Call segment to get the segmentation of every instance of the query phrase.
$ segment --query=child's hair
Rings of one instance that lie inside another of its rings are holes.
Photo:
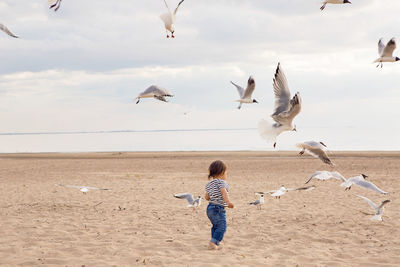
[[[224,174],[227,168],[225,164],[220,160],[215,160],[217,161],[212,162],[209,167],[209,172],[208,179],[212,178],[213,177],[218,177]]]

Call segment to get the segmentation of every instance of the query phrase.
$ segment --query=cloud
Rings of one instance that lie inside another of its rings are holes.
[[[273,108],[272,79],[277,63],[281,62],[292,92],[300,91],[304,102],[303,111],[296,120],[299,134],[287,133],[280,137],[280,148],[293,149],[294,142],[312,139],[323,139],[333,147],[342,149],[399,148],[400,143],[392,133],[398,131],[398,126],[392,122],[400,113],[396,107],[400,99],[398,80],[400,64],[386,64],[382,70],[370,63],[377,58],[377,42],[382,36],[387,40],[394,36],[400,36],[398,11],[400,7],[398,1],[380,0],[357,1],[350,6],[332,5],[320,13],[320,1],[283,0],[279,1],[250,1],[228,0],[185,1],[178,12],[175,40],[167,39],[159,15],[166,11],[162,1],[123,0],[119,1],[65,1],[57,13],[49,10],[46,1],[33,0],[29,2],[6,0],[0,3],[1,21],[22,38],[14,39],[1,35],[0,98],[0,132],[9,132],[144,129],[255,128],[259,119],[268,117]],[[92,138],[83,136],[76,139],[52,137],[23,137],[26,142],[18,141],[20,137],[11,137],[7,147],[2,151],[41,150],[123,150],[125,145],[128,149],[213,149],[263,149],[268,146],[255,132],[184,133],[180,139],[171,133],[165,134],[120,135],[121,141],[113,141],[115,136],[105,135]],[[237,91],[228,81],[233,81],[244,86],[249,75],[255,76],[256,86],[254,96],[261,104],[246,105],[239,112],[236,108]],[[147,99],[136,105],[131,99],[152,84],[156,84],[166,88],[176,96],[167,104]],[[169,0],[169,5],[173,9],[179,1]],[[375,125],[383,125],[385,131],[380,131]],[[173,144],[176,138],[185,142]]]

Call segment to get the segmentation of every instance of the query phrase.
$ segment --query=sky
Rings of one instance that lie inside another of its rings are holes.
[[[381,70],[371,63],[378,57],[378,40],[383,37],[386,42],[393,37],[400,38],[400,1],[388,0],[353,0],[351,5],[328,5],[322,13],[320,0],[284,0],[276,1],[254,0],[185,0],[178,11],[174,39],[167,39],[163,24],[158,16],[167,10],[162,0],[86,0],[64,0],[57,13],[49,9],[47,0],[2,0],[0,4],[1,22],[20,38],[18,40],[0,33],[0,148],[0,152],[36,152],[197,150],[272,150],[272,145],[258,136],[257,125],[261,119],[270,119],[274,104],[272,81],[278,61],[285,73],[292,93],[300,92],[303,100],[302,112],[295,118],[298,133],[287,132],[278,137],[277,150],[294,150],[296,143],[310,140],[323,141],[332,150],[400,150],[399,126],[398,119],[400,115],[400,63],[386,63]],[[237,107],[238,93],[229,81],[245,86],[250,74],[255,78],[256,88],[253,96],[260,104],[244,105],[240,111]],[[175,95],[168,103],[145,98],[136,106],[134,98],[152,84],[160,85]],[[122,131],[149,131],[118,133],[50,135],[9,135],[8,133],[77,132],[88,131]],[[152,130],[171,130],[175,129],[242,129],[234,131],[154,132]],[[175,8],[179,0],[168,0],[169,7]]]

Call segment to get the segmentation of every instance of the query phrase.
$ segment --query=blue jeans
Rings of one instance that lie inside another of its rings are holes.
[[[215,243],[213,244],[219,245],[219,244],[222,240],[226,231],[227,226],[226,219],[226,215],[225,208],[222,206],[210,203],[207,208],[207,215],[213,225],[211,229],[211,238],[210,242]]]

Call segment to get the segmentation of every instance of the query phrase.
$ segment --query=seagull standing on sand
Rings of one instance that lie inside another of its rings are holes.
[[[348,3],[350,4],[352,3],[348,0],[327,0],[323,1],[323,4],[320,9],[321,11],[325,9],[326,4],[344,4]]]
[[[292,124],[294,118],[300,113],[301,109],[301,98],[299,93],[296,93],[292,99],[286,78],[280,66],[280,62],[278,64],[273,82],[275,98],[275,108],[274,112],[271,116],[276,123],[272,124],[265,120],[261,120],[258,125],[258,128],[260,136],[268,141],[272,139],[274,143],[273,147],[276,148],[276,139],[278,135],[285,131],[296,131],[296,126]]]
[[[384,211],[384,205],[385,205],[390,202],[390,200],[386,200],[382,202],[381,203],[379,206],[377,205],[369,199],[363,196],[357,195],[359,197],[366,201],[370,206],[374,209],[375,213],[373,217],[371,217],[371,220],[375,220],[382,221],[382,215]]]
[[[175,194],[174,197],[177,198],[182,199],[186,199],[188,203],[188,206],[186,207],[199,207],[201,204],[201,196],[197,196],[199,197],[196,199],[194,199],[193,195],[189,193],[183,193],[179,194]]]
[[[255,87],[255,82],[253,77],[251,76],[250,75],[247,85],[246,90],[240,86],[236,84],[231,81],[232,84],[237,88],[240,98],[240,99],[235,101],[240,102],[238,109],[240,109],[243,103],[251,104],[252,103],[258,103],[256,100],[251,98],[253,91],[254,93]]]
[[[152,85],[143,92],[138,95],[135,99],[136,100],[137,99],[136,105],[137,104],[139,103],[141,98],[155,98],[161,101],[168,102],[165,97],[173,97],[173,95],[167,91],[167,90],[156,85]]]
[[[10,36],[15,38],[19,38],[19,37],[12,33],[6,26],[1,23],[0,24],[0,30],[1,30]]]
[[[378,63],[377,67],[381,66],[382,69],[383,65],[383,62],[395,62],[400,60],[400,58],[399,57],[395,57],[394,58],[393,53],[396,48],[396,43],[394,38],[393,38],[385,45],[382,40],[384,40],[381,38],[378,43],[378,48],[379,56],[381,56],[372,63]]]
[[[326,171],[316,171],[305,183],[305,184],[309,183],[312,179],[327,180],[332,178],[343,181],[347,181],[346,180],[340,173],[336,171],[332,172]]]
[[[329,158],[326,152],[326,145],[322,142],[308,141],[303,143],[297,144],[297,147],[302,149],[299,154],[302,155],[306,152],[312,156],[320,159],[325,163],[333,166],[334,165]]]
[[[56,0],[54,4],[51,4],[51,3],[55,1],[52,0],[47,1],[50,2],[48,3],[52,5],[50,5],[49,9],[55,8],[54,9],[55,13],[60,7],[61,3],[62,0]]]
[[[174,34],[175,30],[175,25],[174,25],[176,18],[176,14],[180,5],[185,1],[183,0],[181,0],[178,4],[176,8],[172,14],[171,12],[166,1],[167,0],[164,0],[164,2],[168,10],[169,11],[161,15],[160,16],[161,20],[165,23],[164,24],[167,34],[167,38],[169,38],[169,33],[167,32],[171,32],[171,37],[174,38],[175,38]]]
[[[257,209],[261,209],[261,208],[264,203],[264,195],[262,194],[260,194],[260,196],[259,200],[257,200],[253,202],[249,203],[249,205],[253,205],[257,206]]]
[[[344,189],[346,190],[350,190],[352,186],[352,185],[356,185],[368,189],[375,191],[381,194],[388,194],[388,192],[383,191],[374,184],[365,180],[368,176],[364,174],[361,174],[361,175],[347,179],[348,180],[344,179],[344,182],[339,185],[346,188]]]
[[[69,188],[73,188],[78,189],[85,194],[86,193],[91,190],[108,190],[110,189],[101,188],[86,186],[67,185],[60,184],[56,184],[57,186],[61,186]]]

